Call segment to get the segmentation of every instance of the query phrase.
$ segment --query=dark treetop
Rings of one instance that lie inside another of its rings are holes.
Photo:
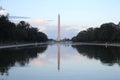
[[[21,21],[17,24],[14,23],[9,20],[7,16],[2,16],[1,14],[0,19],[0,43],[4,43],[9,42],[7,43],[12,42],[44,42],[48,40],[47,35],[43,33],[38,31],[38,29],[31,26],[29,25],[31,24],[24,22],[26,21]]]
[[[77,36],[73,37],[72,40],[74,42],[120,42],[120,25],[119,24],[117,25],[113,23],[104,23],[106,24],[102,24],[99,28],[90,28],[86,30],[82,31],[77,34]]]

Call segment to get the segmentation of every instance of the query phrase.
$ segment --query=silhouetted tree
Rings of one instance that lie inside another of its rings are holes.
[[[18,24],[12,23],[14,22],[9,21],[8,17],[6,16],[1,15],[0,18],[0,41],[1,43],[8,42],[44,42],[48,40],[47,35],[41,32],[40,33],[38,29],[31,26],[30,25],[30,24],[24,21],[20,21]]]
[[[102,24],[100,28],[90,28],[86,30],[82,31],[77,34],[77,36],[73,37],[72,40],[74,42],[120,42],[120,25],[119,24],[117,25],[113,23],[104,23],[106,24]]]

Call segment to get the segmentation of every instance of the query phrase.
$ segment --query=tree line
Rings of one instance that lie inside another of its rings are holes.
[[[78,36],[73,37],[71,40],[74,42],[120,42],[120,24],[108,23],[104,23],[106,24],[102,24],[99,28],[92,28],[92,27],[87,29],[87,30],[80,31],[77,35]]]
[[[44,42],[48,40],[48,38],[46,34],[42,32],[41,32],[36,28],[33,27],[28,23],[24,21],[21,21],[17,24],[16,24],[12,22],[8,19],[8,16],[6,16],[0,15],[0,43],[13,42]]]

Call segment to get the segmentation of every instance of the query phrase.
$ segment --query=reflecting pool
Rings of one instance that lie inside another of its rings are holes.
[[[59,44],[47,45],[34,46],[28,47],[14,48],[4,49],[0,49],[0,80],[120,80],[120,47],[114,47],[94,46],[87,46],[77,45],[67,44],[63,44],[57,43]]]

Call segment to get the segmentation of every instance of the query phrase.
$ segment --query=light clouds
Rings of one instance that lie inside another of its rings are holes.
[[[120,1],[118,0],[6,0],[2,0],[2,5],[10,14],[11,15],[18,15],[31,17],[33,19],[25,20],[28,22],[32,25],[39,28],[41,32],[42,31],[45,32],[50,38],[54,38],[55,39],[57,35],[57,14],[60,13],[61,17],[61,34],[62,38],[67,37],[65,36],[70,37],[82,30],[84,30],[90,27],[98,27],[102,24],[107,22],[111,22],[118,23],[120,20],[120,9],[119,11],[120,5],[119,6]],[[0,12],[0,13],[4,13],[4,11]],[[51,19],[54,20],[56,21],[51,21]]]
[[[58,29],[57,22],[56,20],[44,19],[19,19],[17,20],[13,20],[13,22],[17,23],[21,20],[23,20],[29,23],[30,23],[30,25],[39,29],[39,31],[46,33],[50,39],[51,38],[56,39],[57,37],[57,33]],[[71,25],[61,24],[61,39],[67,38],[71,38],[76,35],[79,31],[83,30],[82,27],[75,25]],[[52,22],[55,23],[57,24],[52,24]]]
[[[61,25],[61,30],[60,31],[61,35],[60,33],[61,39],[67,38],[71,38],[76,35],[79,31],[76,27],[75,29],[75,26],[63,25]],[[57,39],[57,35],[58,27],[57,25],[45,25],[47,26],[43,26],[46,28],[42,31],[45,32],[48,36],[50,38]],[[41,27],[42,27],[42,26],[41,25]]]
[[[3,9],[0,9],[0,15],[6,15],[7,13],[7,11]]]

